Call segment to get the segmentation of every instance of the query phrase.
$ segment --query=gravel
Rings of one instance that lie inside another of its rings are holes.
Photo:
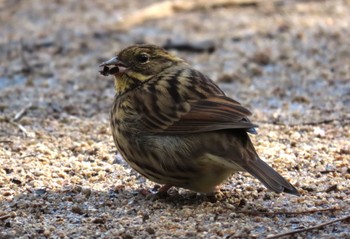
[[[243,6],[223,6],[178,12],[168,17],[145,21],[126,30],[111,30],[110,24],[118,26],[129,15],[158,1],[72,1],[66,0],[46,2],[33,1],[1,1],[0,10],[1,31],[0,38],[0,238],[264,238],[281,233],[308,228],[350,215],[350,40],[350,2],[345,0],[323,1],[275,1]],[[143,42],[165,45],[169,40],[191,43],[209,41],[215,45],[214,52],[192,52],[172,50],[220,84],[227,94],[241,102],[253,112],[252,121],[259,124],[258,135],[251,137],[260,155],[264,159],[299,189],[300,197],[283,194],[278,195],[265,189],[258,181],[243,173],[233,175],[222,187],[223,196],[218,200],[183,189],[172,189],[167,198],[155,200],[147,199],[139,193],[140,189],[151,189],[157,186],[141,177],[122,160],[113,143],[109,126],[109,110],[114,97],[113,80],[99,75],[99,64],[127,45]],[[326,226],[294,234],[295,238],[350,238],[349,218]]]

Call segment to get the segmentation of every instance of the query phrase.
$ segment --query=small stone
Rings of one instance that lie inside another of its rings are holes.
[[[81,193],[87,197],[89,197],[91,194],[91,189],[87,187],[82,187],[81,189]]]
[[[145,216],[144,214],[142,218],[143,222],[145,222],[150,218],[148,214],[145,214]]]
[[[125,236],[124,234],[122,238],[125,239],[131,239],[134,237],[129,234],[125,234]]]
[[[315,136],[316,134],[317,137],[321,137],[321,138],[325,136],[325,130],[319,127],[315,127],[313,132]]]
[[[334,191],[338,191],[338,185],[336,184],[334,185],[333,185],[326,189],[326,192],[329,193]]]
[[[155,234],[155,230],[153,228],[149,227],[148,227],[144,230],[146,230],[146,232],[152,235]]]
[[[77,206],[73,206],[71,210],[73,211],[71,212],[81,215],[85,213],[83,209],[81,207]]]
[[[103,218],[96,218],[92,220],[93,223],[98,224],[103,224],[107,221]]]
[[[252,56],[252,60],[256,63],[260,65],[266,65],[270,63],[271,62],[271,58],[270,58],[269,54],[268,54],[265,52],[257,52]]]

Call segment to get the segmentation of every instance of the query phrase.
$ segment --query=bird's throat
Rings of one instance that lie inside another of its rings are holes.
[[[114,76],[115,89],[118,95],[124,94],[124,93],[137,87],[143,83],[153,77],[151,76],[147,76],[140,74],[139,74],[132,72],[133,73],[126,71],[128,72],[122,72],[118,73],[115,75]]]

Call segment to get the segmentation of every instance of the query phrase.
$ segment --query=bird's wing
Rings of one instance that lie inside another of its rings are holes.
[[[145,112],[140,119],[144,127],[143,129],[151,133],[164,134],[183,134],[207,132],[225,129],[246,129],[247,132],[253,132],[254,134],[253,128],[258,126],[251,123],[247,117],[252,114],[239,103],[223,95],[219,96],[213,96],[202,99],[190,100],[180,103],[178,103],[170,109],[165,107],[157,107],[157,110],[152,112],[152,114],[148,114]]]

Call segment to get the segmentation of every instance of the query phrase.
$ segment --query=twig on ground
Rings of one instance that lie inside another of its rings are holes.
[[[266,237],[269,239],[273,239],[287,236],[303,232],[318,229],[331,224],[342,221],[350,220],[350,215],[348,215],[341,218],[336,219],[325,222],[314,226],[301,229],[291,231],[283,233],[277,234],[270,236]]]
[[[22,62],[24,66],[22,69],[23,72],[28,74],[29,73],[33,72],[33,68],[29,63],[25,55],[25,47],[23,41],[23,39],[20,39],[19,44],[20,42],[20,54]]]
[[[13,141],[7,140],[0,140],[0,143],[13,144]]]
[[[31,107],[32,109],[32,103],[30,103],[23,108],[17,113],[16,113],[14,117],[12,118],[6,117],[8,116],[2,117],[0,118],[0,122],[5,122],[10,124],[14,126],[20,130],[24,135],[24,136],[28,136],[31,134],[19,123],[18,123],[22,118],[28,111]]]
[[[341,122],[345,125],[346,124],[350,124],[350,118],[339,118],[335,119],[326,119],[318,121],[305,122],[295,123],[288,123],[269,121],[260,121],[256,123],[261,124],[270,124],[274,125],[291,126],[313,126],[323,124],[327,124],[331,123],[336,122],[336,121]]]
[[[171,49],[175,49],[181,51],[195,52],[199,53],[204,52],[213,53],[211,52],[215,51],[215,42],[210,40],[206,40],[194,42],[190,42],[178,40],[175,41],[168,39],[166,43],[163,46],[163,48],[167,50]]]
[[[118,24],[114,23],[114,24],[110,26],[110,29],[127,29],[136,25],[144,22],[148,20],[157,19],[171,16],[178,12],[188,11],[192,11],[198,9],[207,9],[219,6],[245,5],[249,5],[258,4],[262,0],[213,0],[209,1],[205,0],[191,0],[193,1],[185,0],[177,0],[173,1],[169,0],[168,1],[160,2],[147,7],[136,11],[130,14],[126,17]]]
[[[13,218],[16,217],[16,213],[14,212],[13,212],[3,215],[0,216],[0,221],[5,220],[9,218]]]
[[[27,130],[20,124],[12,121],[9,121],[10,124],[18,128],[24,135],[24,136],[28,136],[29,134]]]
[[[331,212],[343,209],[344,208],[338,207],[333,207],[331,208],[313,209],[312,210],[298,211],[292,212],[294,211],[277,211],[271,212],[253,211],[240,211],[237,213],[241,213],[253,215],[262,215],[260,214],[271,215],[284,214],[289,215],[304,214],[308,214],[322,212]]]
[[[17,113],[15,115],[12,121],[14,122],[18,122],[27,112],[32,106],[32,103],[29,103],[28,105],[23,108]]]
[[[19,158],[21,159],[24,159],[30,157],[35,157],[38,155],[36,154],[30,154],[26,155],[23,156]]]

